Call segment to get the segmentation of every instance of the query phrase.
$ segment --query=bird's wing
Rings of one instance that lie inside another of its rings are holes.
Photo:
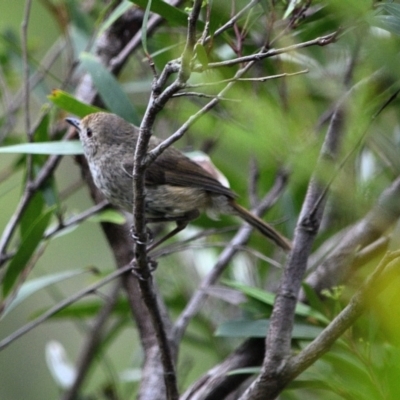
[[[233,199],[237,195],[231,190],[223,185],[198,164],[193,161],[174,148],[169,148],[160,155],[148,168],[145,175],[145,181],[146,185],[168,185],[186,187],[198,187],[213,193],[225,195]],[[128,165],[124,164],[125,171],[132,171],[132,164]]]

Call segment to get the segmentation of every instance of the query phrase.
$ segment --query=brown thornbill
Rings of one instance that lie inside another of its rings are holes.
[[[291,249],[291,242],[265,222],[235,202],[236,194],[224,186],[202,167],[187,157],[174,147],[168,147],[145,171],[145,201],[146,217],[148,222],[176,221],[178,227],[165,237],[163,241],[184,228],[190,220],[198,217],[201,211],[237,215],[251,225],[276,244],[286,251]],[[139,129],[116,115],[108,113],[100,112],[91,114],[80,120],[73,118],[66,118],[67,122],[77,128],[95,185],[99,188],[107,199],[113,204],[131,213],[133,205],[132,181],[133,157],[139,133]],[[162,141],[152,135],[149,144],[149,150],[153,149]]]

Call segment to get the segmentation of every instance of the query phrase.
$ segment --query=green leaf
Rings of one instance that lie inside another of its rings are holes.
[[[145,54],[148,56],[149,52],[148,53],[147,42],[147,25],[150,13],[151,6],[152,2],[152,0],[147,0],[147,4],[145,10],[145,12],[143,18],[143,22],[141,32],[141,36],[142,46]]]
[[[226,375],[228,376],[235,375],[240,375],[244,374],[248,375],[259,374],[261,371],[261,367],[248,367],[244,368],[240,368],[229,371]]]
[[[61,90],[57,89],[52,91],[51,95],[47,96],[49,100],[60,108],[72,114],[82,118],[89,114],[101,111],[105,111],[102,109],[82,102],[78,100],[69,94]]]
[[[269,326],[269,320],[262,319],[264,320],[240,320],[228,321],[223,323],[218,326],[214,336],[231,337],[265,337],[267,333]]]
[[[39,191],[34,194],[25,211],[22,216],[19,226],[19,230],[22,240],[24,240],[26,236],[31,230],[32,225],[36,222],[37,216],[42,214],[45,204],[42,192]]]
[[[16,253],[9,264],[3,280],[3,293],[5,297],[7,296],[14,285],[19,275],[23,270],[42,239],[43,234],[49,223],[55,208],[49,208],[47,211],[40,215],[32,225],[30,231],[26,233],[21,242]]]
[[[188,14],[177,8],[172,6],[169,4],[161,0],[152,0],[152,3],[150,9],[152,12],[157,14],[166,19],[171,26],[182,26],[186,27],[188,22]],[[135,4],[144,9],[146,9],[149,0],[130,0]],[[199,22],[199,26],[204,25],[203,23]]]
[[[59,273],[53,274],[30,280],[22,285],[16,296],[9,304],[1,317],[1,319],[3,318],[18,305],[35,293],[51,285],[81,274],[88,271],[76,270],[66,271]]]
[[[120,212],[112,209],[108,209],[103,211],[88,218],[88,221],[99,223],[97,222],[107,222],[121,225],[125,223],[126,219],[124,215]]]
[[[236,289],[240,291],[250,298],[255,299],[270,306],[273,306],[275,300],[275,296],[274,294],[261,289],[242,284],[238,282],[229,281],[224,281],[225,284]],[[298,316],[315,318],[317,320],[324,323],[329,323],[329,320],[325,316],[318,312],[314,310],[310,307],[304,304],[298,303],[296,306],[295,314]]]
[[[218,326],[215,334],[216,336],[231,337],[259,337],[261,338],[266,336],[269,326],[269,320],[263,319],[258,320],[238,320],[228,321]],[[294,326],[292,338],[297,339],[310,340],[315,338],[322,332],[322,328],[320,328],[306,324],[302,324],[296,323]]]
[[[50,118],[49,113],[45,113],[42,118],[40,122],[35,131],[33,136],[35,142],[41,142],[48,141],[49,139],[48,130],[49,132]],[[49,105],[47,105],[48,109]]]
[[[81,301],[79,303],[75,303],[61,310],[52,316],[51,319],[59,319],[82,318],[91,318],[97,315],[101,310],[104,306],[104,299],[97,299]],[[126,316],[129,311],[129,306],[126,298],[119,298],[113,310],[113,315]],[[35,312],[35,316],[40,315],[48,310],[42,310],[37,315]]]
[[[0,147],[0,153],[9,153],[32,154],[61,155],[72,155],[83,154],[83,150],[80,141],[64,141],[46,142],[28,143],[24,143],[16,145]]]
[[[94,56],[88,53],[82,53],[80,56],[81,63],[91,76],[94,84],[99,92],[103,101],[109,110],[114,113],[117,114],[126,120],[139,126],[140,121],[136,111],[125,92],[124,92],[116,79],[100,61]]]
[[[195,52],[198,60],[201,64],[204,69],[206,69],[208,66],[208,56],[204,46],[199,43],[198,42],[195,46]]]

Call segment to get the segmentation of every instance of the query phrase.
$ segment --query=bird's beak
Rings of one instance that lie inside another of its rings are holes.
[[[65,118],[66,123],[67,122],[74,127],[79,131],[80,131],[80,120],[75,118],[73,118],[67,117],[69,118]]]

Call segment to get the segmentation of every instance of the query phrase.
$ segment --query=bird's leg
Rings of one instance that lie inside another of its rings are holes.
[[[186,228],[186,227],[190,221],[197,218],[201,214],[197,209],[192,211],[188,212],[181,216],[177,217],[167,217],[153,218],[149,218],[147,222],[165,222],[172,221],[176,222],[177,227],[170,232],[154,243],[147,247],[148,252],[152,250],[181,231]]]

